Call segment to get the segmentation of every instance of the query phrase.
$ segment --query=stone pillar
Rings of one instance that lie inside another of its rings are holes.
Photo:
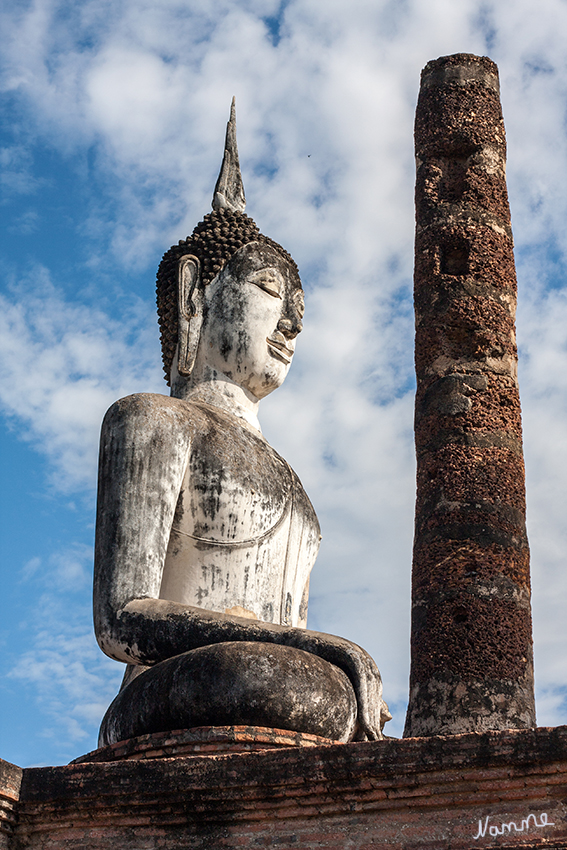
[[[525,524],[525,488],[515,334],[516,282],[505,172],[506,147],[497,66],[486,57],[458,54],[429,62],[423,71],[415,127],[417,173],[416,190],[415,298],[417,395],[415,419],[417,463],[417,494],[412,587],[412,627],[410,696],[404,736],[411,737],[535,726],[529,556]]]

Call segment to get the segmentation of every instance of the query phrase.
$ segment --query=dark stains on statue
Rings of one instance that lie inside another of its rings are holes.
[[[164,662],[154,669],[150,677],[139,677],[121,691],[110,708],[101,730],[102,739],[120,741],[143,734],[149,729],[156,732],[177,728],[188,728],[204,726],[249,725],[269,728],[277,715],[284,729],[300,731],[307,725],[315,734],[337,740],[348,740],[354,733],[357,709],[355,694],[347,676],[339,669],[308,653],[282,646],[268,646],[256,643],[235,642],[212,646],[206,646]],[[173,695],[170,700],[156,701],[155,691]],[[319,689],[322,679],[327,687],[322,700]]]
[[[221,357],[218,371],[211,367],[211,377],[215,379],[225,376],[244,387],[260,399],[274,388],[272,375],[256,376],[254,384],[249,382],[250,353],[255,350],[257,328],[250,324],[250,301],[243,296],[247,287],[256,286],[262,289],[281,304],[281,314],[262,342],[263,347],[267,344],[271,357],[288,365],[293,354],[294,340],[302,327],[303,298],[301,284],[294,265],[272,246],[261,242],[254,242],[244,247],[233,256],[220,274],[215,292],[211,299],[205,300],[203,311],[203,323],[211,335],[211,345],[217,349]],[[218,296],[222,288],[222,297]]]
[[[245,428],[234,430],[228,439],[226,418],[212,410],[207,410],[207,416],[203,418],[202,429],[193,436],[191,456],[187,476],[191,480],[192,492],[184,495],[189,503],[191,515],[195,523],[192,533],[199,537],[216,536],[228,542],[242,536],[242,529],[248,537],[259,532],[264,512],[280,515],[289,497],[290,482],[286,464],[280,457],[262,438]],[[222,494],[223,504],[230,498],[231,508],[219,516]],[[198,520],[198,516],[204,516],[206,521]]]

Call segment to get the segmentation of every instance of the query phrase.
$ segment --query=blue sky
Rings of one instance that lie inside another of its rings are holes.
[[[567,3],[563,0],[326,0],[233,0],[137,2],[22,0],[2,5],[0,63],[0,143],[2,239],[0,246],[0,375],[1,449],[5,477],[1,493],[2,595],[0,706],[0,756],[21,765],[63,763],[95,747],[98,723],[120,680],[120,666],[101,655],[92,636],[90,605],[98,430],[105,409],[117,398],[135,391],[163,391],[154,302],[155,271],[164,249],[186,235],[210,208],[231,96],[237,96],[239,149],[249,211],[264,233],[284,244],[299,264],[307,294],[306,321],[289,379],[260,409],[265,435],[297,470],[320,516],[324,539],[312,580],[309,626],[343,635],[365,646],[377,660],[394,717],[390,734],[401,734],[407,690],[411,551],[414,501],[412,256],[413,252],[413,118],[421,69],[429,59],[457,51],[490,55],[499,65],[509,150],[508,175],[519,282],[518,333],[528,487],[528,524],[531,543],[539,723],[567,723],[567,640],[563,614],[567,593],[565,500],[567,492],[567,290],[566,286],[567,152]]]

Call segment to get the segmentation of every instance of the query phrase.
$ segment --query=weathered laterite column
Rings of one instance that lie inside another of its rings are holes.
[[[515,336],[516,279],[505,175],[505,134],[500,104],[497,66],[487,58],[458,54],[430,62],[423,71],[416,116],[415,139],[417,165],[415,281],[417,401],[416,408],[417,494],[413,570],[410,698],[404,736],[420,736],[535,726],[529,560],[525,523],[525,490]]]

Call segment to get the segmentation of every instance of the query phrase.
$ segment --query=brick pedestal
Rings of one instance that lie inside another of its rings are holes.
[[[316,735],[278,729],[252,726],[232,726],[212,727],[208,726],[182,730],[170,731],[144,735],[98,749],[74,760],[73,764],[147,759],[195,755],[217,755],[230,752],[253,752],[292,747],[312,747],[339,743]]]
[[[486,847],[567,849],[567,728],[477,733],[461,735],[220,754],[98,762],[22,770],[2,762],[0,797],[10,810],[2,823],[3,848],[11,850],[175,850],[229,850],[276,847],[285,850],[366,850],[373,847],[401,850],[469,850]]]

